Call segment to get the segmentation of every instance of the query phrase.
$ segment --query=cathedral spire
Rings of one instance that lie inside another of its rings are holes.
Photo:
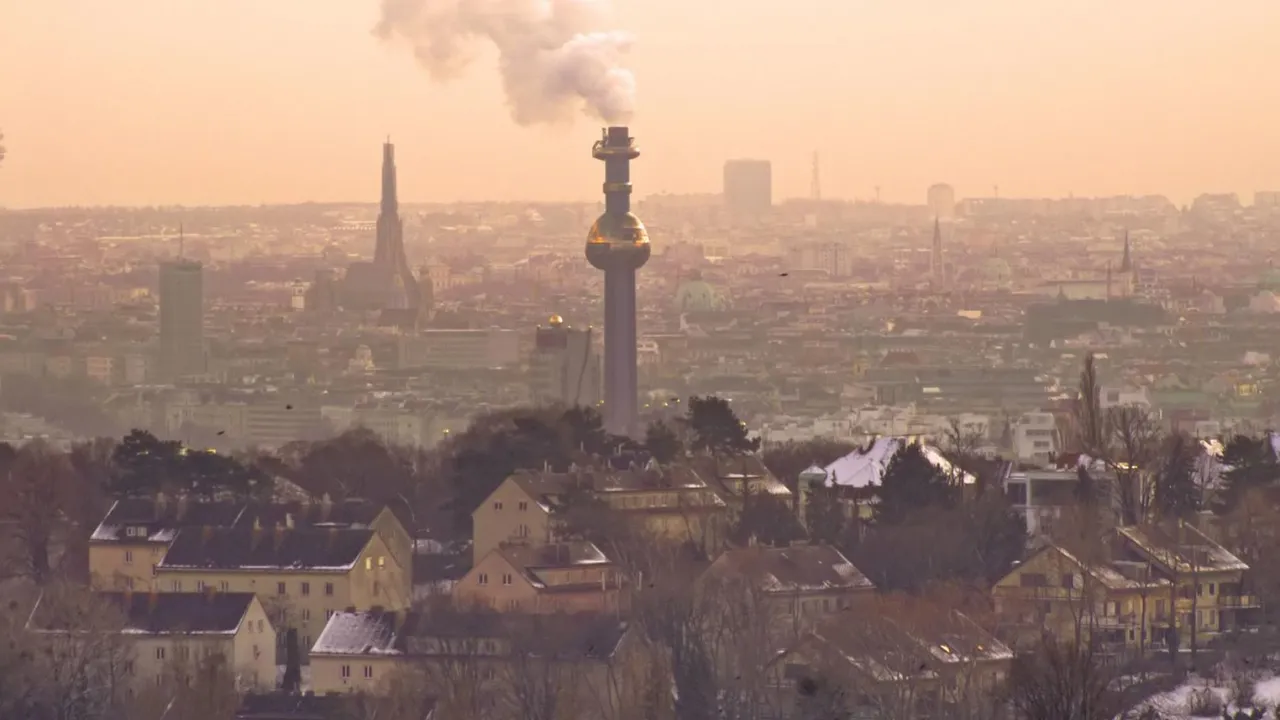
[[[381,213],[386,214],[398,214],[397,177],[394,152],[394,146],[388,138],[384,145],[382,172]]]
[[[1132,271],[1131,254],[1131,248],[1129,234],[1128,230],[1126,229],[1124,237],[1123,254],[1120,268],[1119,269],[1121,273],[1127,273]]]

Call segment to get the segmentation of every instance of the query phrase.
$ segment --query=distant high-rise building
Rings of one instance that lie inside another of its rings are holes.
[[[597,406],[601,400],[601,359],[593,344],[595,334],[591,328],[579,329],[566,326],[559,315],[551,317],[548,326],[536,328],[534,348],[529,363],[529,388],[532,401],[536,403],[559,403],[569,406]]]
[[[723,190],[726,206],[732,215],[760,215],[768,212],[772,206],[772,174],[771,163],[766,160],[739,159],[727,161],[724,166],[724,186]]]
[[[931,213],[935,218],[944,219],[950,219],[954,217],[956,208],[955,192],[953,187],[947,184],[941,183],[930,186],[927,192],[927,204]]]
[[[161,263],[159,277],[159,369],[164,379],[171,380],[206,372],[203,329],[203,269],[201,263],[182,259]]]

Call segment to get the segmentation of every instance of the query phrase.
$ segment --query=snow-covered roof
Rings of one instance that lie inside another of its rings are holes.
[[[879,485],[893,457],[911,438],[883,437],[877,439],[869,448],[856,450],[824,467],[829,484],[857,488],[865,488]],[[935,446],[920,444],[924,456],[933,466],[946,475],[960,478],[965,485],[976,484],[976,478],[971,474],[958,469]]]

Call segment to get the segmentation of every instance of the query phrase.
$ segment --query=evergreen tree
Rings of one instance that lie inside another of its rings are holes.
[[[299,691],[301,683],[301,673],[300,654],[297,628],[290,627],[287,631],[286,638],[286,661],[284,674],[282,680],[282,688],[285,692],[294,693]]]
[[[1201,498],[1195,479],[1197,458],[1199,450],[1198,443],[1183,433],[1175,433],[1166,440],[1162,463],[1156,476],[1155,495],[1155,509],[1160,518],[1168,520],[1187,519],[1200,510]]]
[[[149,432],[135,429],[123,438],[112,453],[112,464],[115,470],[110,485],[111,493],[117,497],[153,497],[160,492],[180,493],[188,490],[189,484],[184,482],[180,467],[182,450],[181,444],[175,441],[162,441]]]
[[[885,524],[901,524],[914,511],[930,508],[950,508],[954,506],[960,493],[944,472],[928,460],[920,443],[904,443],[892,457],[875,492],[878,502],[874,510],[876,523]]]
[[[749,438],[745,423],[740,420],[726,400],[715,396],[693,397],[689,399],[687,422],[693,434],[693,450],[709,452],[715,455],[736,455],[755,451],[759,448],[760,440]]]
[[[1223,475],[1223,489],[1218,509],[1221,512],[1230,512],[1248,490],[1273,485],[1280,477],[1280,467],[1269,434],[1256,438],[1238,434],[1229,441],[1224,449],[1222,463],[1225,469]]]
[[[683,453],[683,444],[676,430],[664,420],[659,419],[649,424],[646,430],[645,447],[656,461],[663,464],[670,463]]]

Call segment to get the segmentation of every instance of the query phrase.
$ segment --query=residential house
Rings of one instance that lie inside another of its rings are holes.
[[[1117,531],[1116,553],[1126,559],[1149,563],[1154,573],[1177,588],[1170,591],[1171,623],[1166,622],[1165,627],[1173,627],[1180,646],[1190,645],[1192,632],[1200,642],[1224,633],[1257,627],[1261,619],[1260,599],[1248,593],[1243,586],[1244,577],[1249,568],[1246,563],[1190,524],[1180,523],[1168,528],[1152,525],[1124,527]]]
[[[372,529],[238,527],[180,529],[156,569],[156,587],[165,592],[201,591],[212,589],[222,592],[247,592],[257,594],[284,637],[284,628],[296,628],[303,648],[310,645],[332,613],[343,609],[404,608],[411,603],[411,585],[408,572],[401,568],[380,535]]]
[[[700,581],[704,588],[714,582],[731,591],[736,583],[747,583],[744,592],[761,592],[773,619],[770,625],[785,632],[784,637],[789,640],[831,614],[850,609],[861,600],[874,595],[874,584],[837,549],[823,545],[794,545],[786,548],[756,546],[725,551],[706,570]]]
[[[623,576],[621,569],[593,544],[586,541],[566,541],[541,546],[505,545],[491,551],[477,562],[454,588],[454,599],[461,608],[482,607],[500,611],[542,614],[553,613],[606,612],[621,613],[624,599],[621,593]]]
[[[457,716],[518,720],[537,714],[527,704],[554,692],[558,708],[580,708],[580,715],[612,717],[622,708],[635,707],[647,673],[642,638],[623,619],[599,615],[527,615],[486,612],[397,613],[372,611],[335,613],[311,651],[312,686],[316,692],[376,692],[382,682],[398,673],[420,673],[422,683],[441,698],[441,710]]]
[[[271,689],[276,683],[276,631],[255,594],[241,592],[125,593],[97,593],[93,597],[119,613],[119,631],[128,648],[123,673],[135,693],[192,678],[201,660],[220,656],[234,674],[239,689]],[[27,629],[39,633],[81,633],[85,628],[72,626],[56,603],[42,596],[31,613]]]
[[[94,589],[147,591],[155,587],[156,568],[179,530],[186,528],[217,527],[246,527],[355,528],[376,530],[401,567],[412,568],[412,539],[394,513],[384,505],[364,500],[352,499],[334,502],[325,497],[317,500],[297,502],[209,501],[185,497],[171,498],[161,495],[155,498],[127,498],[116,501],[90,537],[89,546],[89,567]]]
[[[1095,640],[1100,653],[1111,656],[1142,653],[1163,640],[1160,623],[1168,619],[1170,582],[1154,574],[1147,563],[1103,560],[1087,563],[1057,544],[1046,542],[994,585],[992,592],[1004,634],[1018,645],[1034,645],[1047,632],[1064,641]]]
[[[976,716],[975,709],[995,706],[995,692],[1009,674],[1014,655],[1011,649],[960,612],[898,597],[852,622],[843,616],[826,619],[773,659],[768,668],[768,693],[775,718],[806,718],[806,704],[820,703],[830,713],[841,715],[902,718]]]

